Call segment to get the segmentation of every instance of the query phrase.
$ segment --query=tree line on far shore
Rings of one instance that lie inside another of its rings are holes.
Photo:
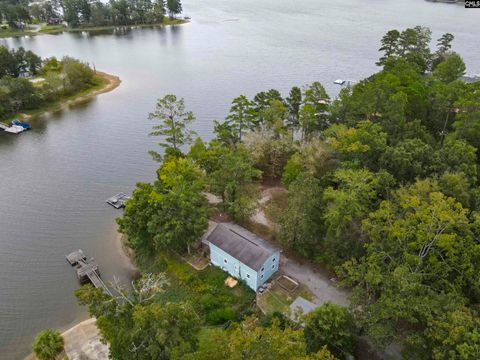
[[[12,29],[19,29],[30,23],[39,23],[60,24],[64,21],[71,27],[92,27],[113,25],[118,26],[154,24],[161,24],[167,14],[172,20],[183,11],[181,0],[113,0],[106,2],[98,0],[51,0],[30,4],[25,0],[7,0],[0,2],[0,20],[6,21]]]

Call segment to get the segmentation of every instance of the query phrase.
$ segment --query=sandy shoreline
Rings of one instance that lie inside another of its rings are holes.
[[[88,349],[93,343],[97,349],[100,345],[100,334],[96,326],[96,318],[88,318],[77,323],[62,332],[62,336],[65,341],[65,349],[67,353],[78,353],[78,351]],[[125,236],[117,231],[116,226],[114,226],[115,236],[113,247],[119,256],[118,260],[127,267],[134,273],[138,272],[138,270],[134,264],[133,259],[133,251],[128,248],[125,243]],[[35,354],[30,354],[23,360],[36,360]],[[102,347],[102,351],[107,349]]]
[[[74,96],[71,99],[61,100],[55,103],[46,106],[44,109],[32,110],[33,114],[28,114],[22,113],[18,114],[13,118],[20,118],[26,120],[35,118],[43,116],[49,113],[54,112],[60,111],[66,108],[80,104],[95,98],[99,95],[105,93],[112,91],[118,87],[121,83],[121,79],[117,76],[112,75],[101,71],[96,71],[95,75],[101,78],[106,81],[105,86],[82,95]]]

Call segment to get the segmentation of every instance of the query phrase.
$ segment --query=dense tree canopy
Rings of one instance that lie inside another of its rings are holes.
[[[190,245],[198,241],[206,229],[208,222],[208,211],[205,197],[202,193],[204,186],[204,177],[202,171],[188,159],[173,157],[163,163],[157,173],[157,179],[153,184],[139,183],[131,198],[127,202],[124,215],[118,219],[119,230],[128,236],[129,245],[135,250],[151,253],[156,250],[167,248],[182,252],[190,250]]]
[[[34,341],[33,346],[33,350],[36,357],[40,360],[55,360],[59,354],[63,351],[64,345],[64,341],[60,333],[60,332],[49,329],[41,332],[37,335]]]
[[[42,60],[38,55],[21,47],[15,50],[0,45],[0,119],[8,117],[20,112],[34,109],[46,103],[57,101],[61,98],[89,88],[98,84],[99,80],[89,65],[73,58],[65,57],[59,61],[55,58]],[[41,75],[42,79],[39,83],[35,84],[28,78]]]
[[[255,207],[259,181],[263,173],[264,186],[281,183],[286,189],[283,200],[274,199],[271,233],[281,245],[310,260],[327,265],[341,279],[341,284],[352,289],[350,311],[331,304],[325,305],[305,319],[305,330],[291,329],[291,324],[273,325],[269,321],[265,330],[250,321],[235,325],[213,340],[209,348],[195,350],[186,357],[192,359],[208,358],[249,359],[279,358],[278,350],[291,359],[331,359],[323,346],[339,358],[354,352],[357,333],[367,336],[377,347],[399,344],[406,359],[477,359],[480,355],[479,317],[480,295],[480,214],[480,192],[478,188],[480,136],[480,82],[466,83],[463,78],[466,71],[462,58],[452,50],[453,34],[442,35],[434,51],[430,49],[431,31],[418,26],[400,31],[391,29],[381,41],[380,71],[342,90],[333,102],[318,81],[304,87],[294,86],[286,97],[274,89],[260,92],[250,99],[245,96],[237,97],[224,121],[214,121],[215,138],[208,142],[197,139],[186,156],[178,151],[168,153],[154,184],[139,184],[119,226],[128,236],[132,247],[154,250],[179,244],[184,250],[194,237],[188,234],[204,228],[202,223],[191,219],[207,219],[200,192],[205,189],[222,199],[216,210],[226,211],[233,220],[248,223]],[[179,214],[171,217],[165,209],[173,209]],[[177,216],[182,225],[175,227]]]

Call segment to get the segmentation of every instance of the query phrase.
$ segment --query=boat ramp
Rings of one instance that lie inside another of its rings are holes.
[[[97,288],[103,289],[107,294],[112,295],[110,291],[106,285],[101,278],[98,265],[93,259],[88,260],[81,249],[80,249],[73,252],[66,256],[66,258],[70,265],[74,267],[76,271],[77,276],[81,284],[89,282],[93,284]]]

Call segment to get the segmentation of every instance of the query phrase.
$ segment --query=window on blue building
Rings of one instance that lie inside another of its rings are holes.
[[[246,274],[246,277],[249,278],[250,278],[250,274]]]
[[[228,263],[227,259],[224,259],[224,263]]]

